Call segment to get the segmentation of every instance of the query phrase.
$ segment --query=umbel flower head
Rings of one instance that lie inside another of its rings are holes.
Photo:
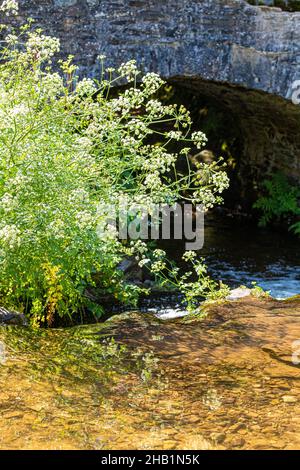
[[[17,0],[3,0],[0,6],[0,11],[4,12],[7,16],[12,15],[17,15],[19,7],[18,2]]]

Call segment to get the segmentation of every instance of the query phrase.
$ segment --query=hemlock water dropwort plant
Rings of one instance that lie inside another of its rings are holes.
[[[202,132],[191,133],[191,119],[188,111],[182,106],[164,106],[155,96],[165,82],[156,74],[152,73],[142,76],[133,60],[121,65],[118,70],[105,68],[104,57],[99,58],[103,70],[99,79],[78,78],[75,67],[70,57],[60,63],[60,72],[51,65],[59,48],[59,39],[48,36],[38,29],[32,31],[30,24],[15,30],[8,24],[5,44],[1,50],[0,75],[0,304],[25,312],[33,323],[52,325],[56,316],[70,316],[82,309],[89,308],[97,317],[103,310],[88,296],[88,287],[92,286],[122,302],[136,302],[139,292],[139,287],[126,283],[118,265],[125,256],[137,255],[140,249],[136,242],[132,244],[119,240],[117,230],[113,230],[106,222],[109,217],[106,207],[126,197],[134,204],[142,202],[149,208],[153,204],[173,203],[190,195],[191,201],[210,207],[221,200],[220,194],[228,185],[228,179],[223,167],[216,163],[185,175],[178,174],[176,168],[177,154],[170,151],[169,143],[174,139],[185,145],[180,153],[188,158],[189,149],[193,147],[202,148],[207,139]],[[0,7],[0,14],[9,16],[18,12],[18,3],[13,0],[5,0]],[[168,121],[168,130],[162,133],[157,131],[157,125]],[[117,92],[110,92],[121,81],[128,85]],[[162,261],[156,259],[155,272],[164,268]],[[98,225],[104,226],[100,238],[97,229]],[[205,172],[205,179],[198,178],[201,171]]]

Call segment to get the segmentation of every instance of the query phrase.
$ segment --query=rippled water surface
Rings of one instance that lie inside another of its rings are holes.
[[[245,300],[246,304],[230,303],[216,308],[215,316],[202,320],[187,317],[171,320],[173,316],[182,317],[185,313],[175,300],[172,305],[148,306],[147,312],[131,312],[114,317],[104,324],[52,330],[35,330],[17,327],[0,327],[0,449],[239,449],[300,449],[300,368],[292,360],[292,344],[300,338],[300,305],[298,300],[287,302]],[[262,231],[230,219],[207,221],[205,246],[201,254],[206,258],[212,274],[226,281],[233,287],[255,281],[279,298],[299,294],[300,270],[298,242],[295,238]],[[180,247],[168,243],[168,252],[179,257]]]
[[[247,303],[247,315],[243,305],[231,304],[217,314],[217,321],[161,321],[150,315],[131,312],[115,318],[105,324],[46,331],[35,331],[28,328],[5,327],[0,329],[0,427],[0,449],[161,449],[266,448],[299,448],[300,444],[300,370],[290,362],[291,342],[300,337],[300,305],[267,304],[267,308],[253,300]]]

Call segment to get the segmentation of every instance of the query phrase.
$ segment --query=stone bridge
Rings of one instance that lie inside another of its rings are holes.
[[[210,97],[228,113],[236,118],[236,123],[243,140],[241,173],[245,174],[250,170],[254,178],[260,178],[266,173],[278,169],[299,180],[300,175],[300,106],[291,102],[293,82],[300,80],[300,11],[291,12],[267,6],[259,7],[242,0],[20,0],[21,14],[23,18],[30,16],[37,20],[37,24],[61,39],[63,56],[73,53],[82,73],[96,77],[99,71],[97,56],[104,53],[107,57],[107,64],[115,66],[128,59],[136,59],[144,71],[156,71],[173,83],[178,83],[202,96]]]

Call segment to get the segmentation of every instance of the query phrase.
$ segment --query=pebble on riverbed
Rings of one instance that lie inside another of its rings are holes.
[[[298,401],[297,398],[297,397],[289,395],[285,395],[281,397],[283,398],[282,399],[284,403],[296,403]]]

